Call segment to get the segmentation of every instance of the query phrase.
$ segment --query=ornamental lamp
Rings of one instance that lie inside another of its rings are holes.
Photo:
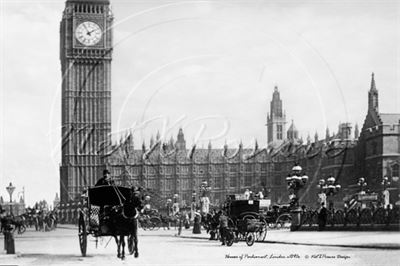
[[[292,171],[297,172],[302,171],[302,170],[301,166],[297,165],[295,165],[292,169]]]
[[[9,186],[6,187],[6,189],[10,196],[10,202],[12,202],[12,195],[15,189],[15,186],[12,185],[12,182],[10,182]]]
[[[390,185],[389,179],[386,175],[385,177],[383,177],[381,184],[384,185]]]
[[[335,182],[336,181],[334,177],[332,176],[328,178],[327,181],[329,183],[333,185]]]
[[[365,178],[361,177],[360,179],[359,177],[358,184],[359,185],[361,186],[366,185]]]
[[[307,182],[309,177],[307,175],[303,175],[301,178],[301,180],[304,182],[302,183],[306,183]]]

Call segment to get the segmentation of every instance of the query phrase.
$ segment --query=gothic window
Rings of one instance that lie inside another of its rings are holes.
[[[204,174],[204,168],[201,166],[199,166],[199,172],[200,174]]]
[[[188,179],[182,179],[180,183],[181,183],[181,187],[183,190],[187,190],[189,187],[189,183]]]
[[[147,187],[151,189],[155,189],[155,185],[156,183],[154,179],[151,179],[147,180]]]
[[[277,125],[277,138],[278,140],[282,140],[283,138],[283,126],[281,125]]]
[[[236,187],[237,185],[237,180],[236,176],[231,176],[230,179],[230,183],[229,181],[230,187]]]
[[[281,181],[282,177],[278,176],[275,176],[274,179],[274,185],[280,186],[281,185]]]
[[[267,169],[267,165],[265,164],[261,164],[261,171],[266,171]]]
[[[400,175],[399,164],[396,164],[392,166],[392,177],[399,177]]]
[[[214,183],[216,188],[221,188],[222,186],[222,178],[223,177],[219,176],[215,178],[215,182]]]
[[[173,179],[167,179],[166,182],[167,180],[166,185],[166,190],[173,190]]]
[[[245,167],[246,172],[251,172],[252,170],[252,165],[250,164],[246,164]]]
[[[250,187],[252,184],[252,177],[250,176],[246,176],[245,179],[245,185],[246,187]]]

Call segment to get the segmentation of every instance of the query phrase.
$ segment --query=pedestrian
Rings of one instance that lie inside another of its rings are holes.
[[[246,189],[244,193],[244,197],[246,201],[247,200],[250,198],[250,190],[248,189]]]
[[[324,202],[322,202],[321,205],[321,207],[318,214],[318,217],[319,231],[325,230],[324,229],[326,225],[327,219],[327,215],[328,215],[326,207]]]
[[[194,219],[193,230],[193,234],[201,234],[201,217],[200,210],[196,210],[194,213]]]
[[[224,211],[220,210],[218,214],[219,214],[219,227],[221,239],[222,244],[220,245],[225,245],[227,240],[228,222],[228,218],[225,214]]]
[[[184,216],[185,215],[181,212],[176,214],[178,215],[178,231],[177,236],[180,236],[182,231]]]

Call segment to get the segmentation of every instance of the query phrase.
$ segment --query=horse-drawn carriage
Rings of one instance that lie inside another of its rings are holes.
[[[86,256],[87,246],[87,236],[91,235],[96,238],[96,247],[99,237],[114,236],[118,249],[118,257],[123,259],[125,255],[124,249],[125,245],[124,237],[128,236],[128,246],[129,254],[133,254],[138,258],[137,237],[137,223],[138,209],[141,208],[141,200],[136,196],[133,188],[113,185],[91,187],[84,191],[82,196],[83,200],[83,206],[79,211],[78,230],[79,228],[79,241],[82,256]],[[122,254],[120,250],[122,244]]]
[[[228,218],[228,228],[227,245],[229,246],[233,244],[233,242],[241,240],[245,240],[247,245],[249,246],[253,245],[255,241],[264,242],[267,232],[267,223],[264,218],[260,213],[260,200],[241,200],[231,199],[226,202],[225,208]]]
[[[288,228],[290,227],[292,218],[291,217],[289,204],[286,204],[282,205],[273,205],[271,209],[266,212],[264,216],[269,228],[277,229]]]

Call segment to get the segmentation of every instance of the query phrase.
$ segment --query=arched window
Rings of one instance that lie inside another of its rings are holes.
[[[392,177],[399,177],[400,175],[399,164],[394,164],[392,167]]]

